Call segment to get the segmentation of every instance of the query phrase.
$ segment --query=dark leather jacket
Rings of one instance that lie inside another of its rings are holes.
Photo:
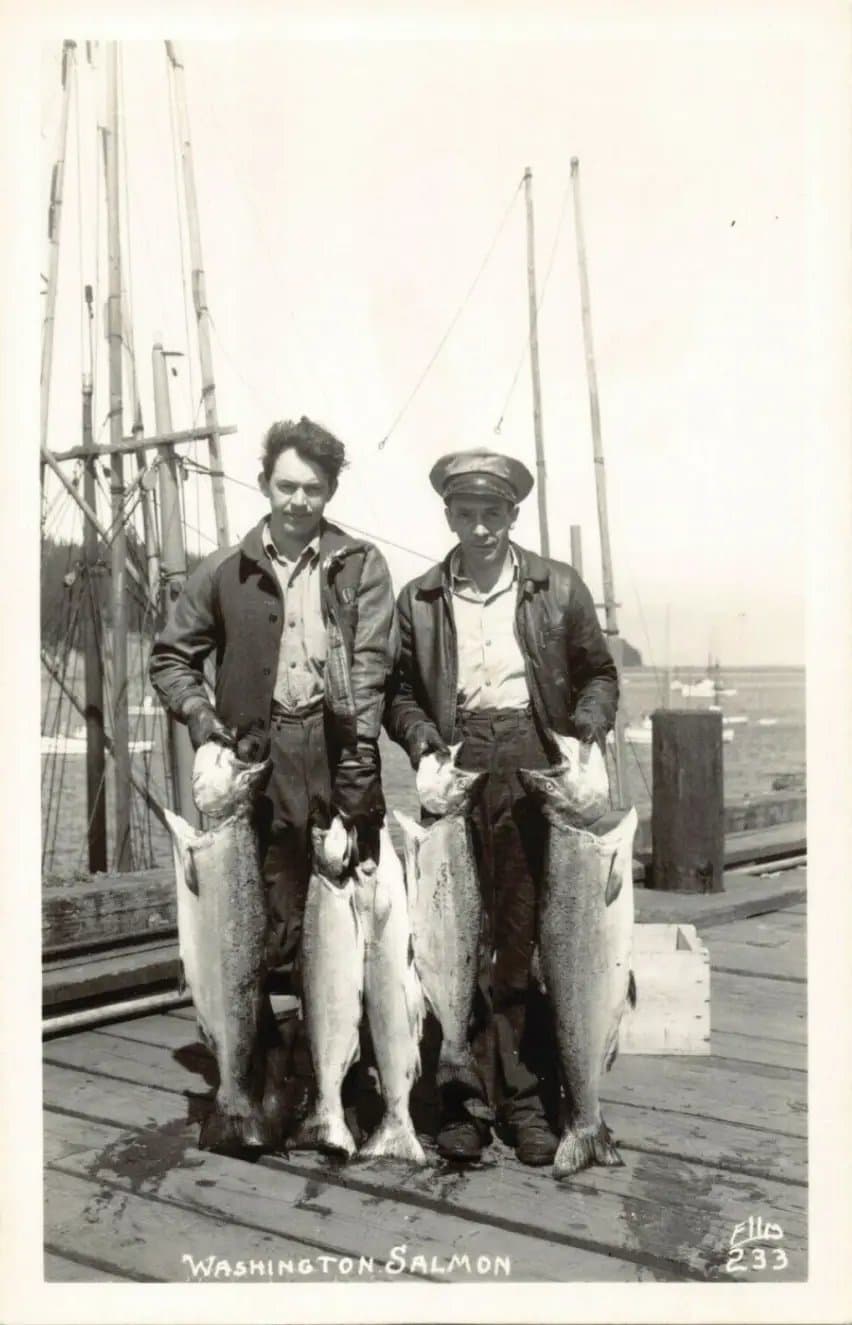
[[[205,558],[187,579],[170,620],[154,644],[149,669],[151,681],[166,706],[180,719],[189,700],[206,697],[202,668],[206,657],[215,654],[215,706],[220,718],[240,736],[250,731],[268,733],[283,623],[283,604],[278,578],[262,546],[263,519],[236,546],[218,551]],[[372,544],[355,540],[333,524],[323,521],[319,541],[322,611],[328,633],[324,680],[325,702],[342,747],[353,747],[360,740],[375,741],[380,733],[386,685],[397,650],[393,589],[385,559]]]
[[[613,727],[618,699],[617,671],[603,635],[589,590],[578,574],[567,564],[544,558],[513,544],[519,568],[515,631],[526,663],[526,677],[534,715],[541,729],[572,736],[574,719],[580,716]],[[415,759],[425,724],[435,726],[447,744],[457,739],[456,724],[458,663],[449,569],[452,552],[443,561],[402,589],[397,604],[400,644],[399,658],[391,683],[385,723],[389,735]]]

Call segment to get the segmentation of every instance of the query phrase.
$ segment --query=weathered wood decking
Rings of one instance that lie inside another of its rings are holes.
[[[305,1151],[249,1163],[196,1150],[197,1124],[213,1079],[212,1059],[198,1045],[191,1011],[148,1016],[49,1041],[44,1046],[46,1281],[180,1281],[231,1276],[247,1281],[361,1279],[592,1281],[798,1281],[807,1277],[807,1224],[805,907],[802,903],[747,919],[729,919],[719,905],[705,928],[695,920],[712,956],[712,1055],[698,1058],[621,1057],[604,1083],[604,1111],[626,1161],[623,1169],[593,1169],[558,1185],[548,1171],[525,1169],[497,1142],[477,1170],[355,1163],[342,1167]],[[750,1235],[763,1235],[744,1243],[732,1274],[728,1269],[730,1247]]]

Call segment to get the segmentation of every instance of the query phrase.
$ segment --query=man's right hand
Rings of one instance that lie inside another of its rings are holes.
[[[449,747],[433,724],[425,724],[418,728],[410,749],[411,763],[416,771],[422,758],[428,753],[449,754]]]
[[[209,741],[214,741],[232,748],[235,744],[234,736],[218,716],[210,704],[204,703],[193,707],[186,717],[186,723],[192,745],[195,750]]]

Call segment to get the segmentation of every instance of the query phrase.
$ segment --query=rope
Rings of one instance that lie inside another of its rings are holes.
[[[537,304],[537,319],[541,313],[560,238],[571,187],[570,180],[564,192],[558,221],[549,259]],[[493,430],[495,434],[500,434],[505,415],[508,408],[524,363],[529,352],[532,334],[531,328],[526,337],[498,420]]]
[[[336,520],[340,525],[352,532],[368,538],[378,543],[396,548],[430,563],[434,563],[438,559],[415,549],[398,543],[378,535],[367,530],[361,529],[342,520]],[[229,482],[252,491],[256,491],[255,485],[246,482],[224,472],[222,477]],[[209,469],[201,465],[195,465],[199,472],[210,473]]]
[[[378,445],[378,450],[383,450],[389,439],[420,389],[433,366],[443,349],[468,303],[494,251],[523,184],[523,177],[519,181],[505,210],[491,244],[468,290],[436,348],[385,435]]]

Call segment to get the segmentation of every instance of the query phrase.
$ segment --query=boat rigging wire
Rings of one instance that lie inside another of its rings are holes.
[[[421,551],[380,536],[372,532],[357,527],[341,519],[337,519],[334,521],[351,532],[407,553],[430,563],[434,563],[438,559]],[[257,491],[256,485],[248,483],[224,472],[225,480],[251,491]],[[199,472],[207,473],[209,471],[204,465],[195,465]]]
[[[538,320],[544,305],[548,285],[561,235],[571,189],[570,177],[564,191],[559,216],[549,259],[537,301],[536,318]],[[530,350],[532,335],[532,327],[525,336],[515,370],[497,422],[492,430],[499,435],[522,369]]]
[[[493,239],[472,282],[432,355],[386,433],[379,443],[377,449],[382,451],[422,386],[468,304],[495,249],[523,186],[523,175],[517,185],[503,214]]]

